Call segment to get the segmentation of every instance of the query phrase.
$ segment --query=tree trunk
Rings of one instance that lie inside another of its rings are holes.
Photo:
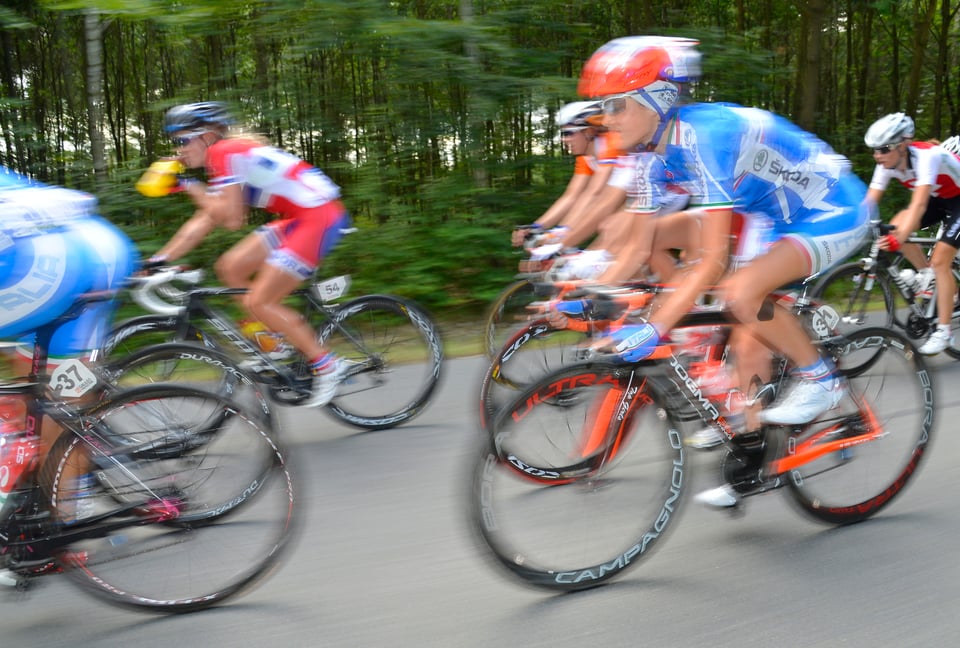
[[[799,104],[796,111],[796,118],[798,125],[811,132],[815,129],[820,89],[819,82],[823,18],[827,0],[809,0],[803,4],[803,25],[801,51],[798,63],[798,90],[796,98]]]
[[[98,186],[104,183],[106,179],[106,162],[102,131],[102,105],[103,83],[102,42],[102,25],[99,14],[95,11],[91,10],[86,12],[84,20],[84,26],[87,60],[86,78],[87,82],[88,123],[91,146],[91,153],[95,178]]]

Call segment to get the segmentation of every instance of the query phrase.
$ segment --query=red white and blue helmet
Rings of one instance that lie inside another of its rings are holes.
[[[696,47],[699,42],[693,39],[652,36],[636,36],[613,39],[595,52],[583,67],[578,86],[578,94],[585,97],[600,97],[631,92],[635,92],[644,98],[644,102],[663,116],[678,99],[680,84],[696,81],[701,75],[700,54]]]

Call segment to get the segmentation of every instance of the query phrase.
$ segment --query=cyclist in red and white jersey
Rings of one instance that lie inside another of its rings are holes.
[[[175,106],[165,114],[165,129],[176,145],[179,159],[188,168],[206,168],[209,185],[194,181],[182,187],[198,207],[195,213],[151,260],[156,263],[178,258],[193,248],[218,225],[233,230],[242,227],[251,208],[261,208],[280,218],[257,229],[220,257],[214,267],[219,278],[228,287],[249,289],[241,301],[246,311],[292,345],[308,359],[314,375],[313,392],[305,405],[322,407],[331,400],[344,373],[344,363],[317,342],[314,332],[298,313],[280,302],[314,273],[320,263],[342,236],[342,230],[349,225],[349,217],[339,198],[340,188],[319,170],[295,156],[251,137],[227,137],[228,128],[233,120],[223,106],[213,101]]]
[[[897,250],[915,230],[943,222],[944,229],[933,251],[931,262],[934,278],[939,288],[937,295],[938,327],[918,350],[923,354],[932,355],[939,353],[952,344],[951,321],[957,287],[951,271],[951,264],[960,247],[960,158],[944,148],[929,142],[914,142],[915,127],[913,119],[903,113],[896,113],[885,116],[871,125],[865,136],[865,142],[873,151],[877,164],[865,199],[877,205],[892,178],[913,192],[907,207],[895,215],[891,222],[897,229],[881,242],[882,249]],[[930,272],[925,270],[926,262],[918,247],[904,245],[902,252],[920,270],[916,287],[921,290],[929,286]]]

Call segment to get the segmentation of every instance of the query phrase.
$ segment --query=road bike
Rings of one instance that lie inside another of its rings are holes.
[[[0,582],[24,590],[40,575],[63,573],[83,589],[113,604],[161,613],[189,612],[215,605],[252,588],[276,568],[295,535],[295,495],[287,454],[263,418],[224,396],[190,386],[175,384],[147,384],[129,388],[103,387],[95,369],[77,360],[67,360],[48,375],[46,350],[55,329],[76,310],[36,331],[31,374],[25,381],[0,383],[0,396],[25,400],[24,431],[11,431],[8,421],[0,451],[7,500],[0,511]],[[63,430],[42,459],[39,435],[44,416]],[[67,404],[65,396],[94,396],[90,405]]]
[[[902,274],[903,255],[879,250],[879,237],[893,230],[891,225],[873,222],[873,240],[869,252],[861,259],[838,266],[821,277],[813,292],[815,298],[833,306],[840,316],[838,329],[842,332],[865,326],[898,326],[913,340],[925,339],[938,325],[936,304],[937,286],[933,284],[932,289],[918,294]],[[932,249],[938,238],[910,237],[906,241]],[[960,323],[960,302],[956,300],[950,326],[955,332]],[[960,360],[960,347],[955,344],[945,348],[946,354]],[[960,260],[953,258],[952,270],[955,279],[960,280]]]
[[[845,335],[824,337],[816,341],[822,353],[833,360],[848,386],[841,405],[809,424],[798,426],[764,426],[756,433],[736,433],[727,409],[710,397],[688,371],[686,361],[670,346],[659,347],[654,357],[631,365],[596,360],[560,369],[524,389],[496,413],[474,458],[470,512],[482,549],[500,569],[529,585],[564,591],[594,587],[635,566],[661,545],[683,510],[692,472],[689,451],[684,445],[685,421],[693,411],[695,425],[716,427],[724,433],[720,476],[745,498],[783,488],[798,507],[817,520],[835,525],[864,521],[890,504],[911,480],[927,450],[934,423],[935,408],[933,382],[923,360],[906,336],[893,330],[864,327]],[[689,314],[686,325],[729,329],[730,322],[723,310]],[[750,396],[764,404],[775,397],[787,379],[785,359],[773,382],[762,385]]]
[[[411,301],[389,295],[367,295],[341,303],[333,303],[347,292],[349,277],[338,277],[292,293],[304,318],[316,329],[318,340],[348,363],[348,370],[334,400],[326,408],[332,415],[350,425],[370,430],[390,428],[413,419],[426,406],[440,379],[443,353],[439,331],[428,314]],[[150,347],[173,340],[193,343],[177,352],[193,363],[208,351],[219,352],[224,368],[218,373],[216,360],[203,362],[222,384],[234,381],[234,371],[245,372],[263,385],[272,399],[282,404],[297,405],[309,396],[313,379],[305,358],[291,351],[285,358],[278,358],[245,335],[237,324],[217,303],[245,293],[243,289],[189,287],[178,293],[182,303],[171,306],[153,297],[157,292],[180,278],[182,270],[174,267],[134,281],[133,298],[156,314],[139,316],[118,324],[108,335],[101,351],[107,361],[145,351]],[[151,372],[164,360],[165,373],[179,366],[167,347],[162,359],[155,348]]]

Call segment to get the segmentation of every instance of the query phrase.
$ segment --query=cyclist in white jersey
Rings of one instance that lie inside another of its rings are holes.
[[[912,118],[900,112],[885,116],[871,125],[865,136],[865,143],[872,149],[877,165],[868,189],[867,201],[877,204],[893,178],[912,191],[910,204],[894,216],[890,223],[897,227],[881,244],[881,248],[895,251],[902,246],[904,255],[920,270],[916,287],[922,289],[929,285],[929,273],[924,271],[926,261],[916,246],[903,245],[905,241],[915,230],[943,222],[945,227],[934,248],[931,263],[937,287],[938,327],[918,350],[925,355],[938,354],[952,344],[951,321],[957,289],[951,269],[952,262],[960,247],[960,158],[944,148],[929,142],[914,142],[915,126]]]

